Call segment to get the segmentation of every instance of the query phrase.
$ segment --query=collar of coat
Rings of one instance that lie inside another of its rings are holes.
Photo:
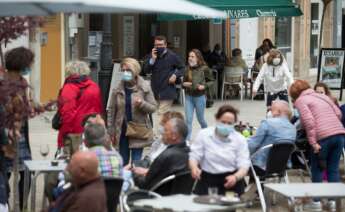
[[[148,83],[140,76],[137,76],[137,80],[136,83],[133,88],[133,92],[137,92],[135,91],[141,90],[145,93],[149,92],[150,87]],[[125,88],[124,83],[125,82],[121,81],[118,87],[115,91],[117,93],[119,93],[123,95],[125,94]]]

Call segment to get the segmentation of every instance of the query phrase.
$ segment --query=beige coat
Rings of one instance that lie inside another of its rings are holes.
[[[154,96],[149,83],[145,81],[142,77],[138,76],[137,83],[133,90],[131,97],[132,103],[132,121],[138,123],[145,123],[148,127],[153,128],[149,119],[149,114],[154,112],[157,108],[157,103],[154,98]],[[126,117],[125,106],[125,95],[124,84],[121,82],[118,87],[113,90],[112,93],[108,110],[107,125],[108,123],[108,131],[111,136],[115,136],[115,141],[114,145],[118,145],[119,143],[123,122]],[[151,140],[129,139],[129,148],[141,148],[149,145],[153,142]],[[142,100],[142,103],[137,108],[134,104],[134,98],[139,96]]]

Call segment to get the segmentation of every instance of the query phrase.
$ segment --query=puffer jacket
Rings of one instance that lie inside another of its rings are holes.
[[[142,77],[138,76],[136,85],[133,89],[132,96],[132,121],[136,123],[140,123],[152,128],[151,123],[149,119],[149,114],[154,112],[157,108],[157,104],[150,86]],[[123,123],[126,118],[125,99],[125,89],[124,84],[125,83],[121,82],[118,87],[113,90],[112,93],[108,110],[107,123],[108,128],[108,132],[111,136],[115,137],[115,145],[119,144],[122,128]],[[134,139],[129,139],[129,148],[141,148],[149,145],[153,142],[148,140]],[[142,99],[141,105],[137,108],[134,104],[134,97],[138,97]]]
[[[310,144],[314,144],[323,139],[331,136],[341,134],[345,134],[345,130],[340,120],[341,120],[342,115],[340,110],[328,96],[321,94],[316,93],[313,89],[308,89],[303,91],[296,101],[295,106],[298,110],[300,114],[302,124],[306,130],[308,139]]]

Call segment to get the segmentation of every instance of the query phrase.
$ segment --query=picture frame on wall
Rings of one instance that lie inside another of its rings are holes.
[[[322,48],[319,55],[318,72],[317,79],[318,83],[319,81],[325,83],[330,89],[335,90],[340,90],[340,96],[339,98],[341,101],[342,97],[342,91],[344,87],[344,75],[345,53],[345,49],[339,48]]]

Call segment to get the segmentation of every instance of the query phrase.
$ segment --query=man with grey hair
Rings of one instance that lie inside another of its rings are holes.
[[[149,169],[138,167],[132,168],[134,175],[135,184],[140,188],[145,189],[149,189],[167,176],[189,170],[188,167],[188,157],[189,149],[186,144],[186,138],[188,134],[188,129],[186,123],[182,120],[177,118],[173,118],[167,122],[164,126],[164,132],[162,136],[162,140],[167,146],[166,150],[161,153],[154,161],[151,165]]]
[[[98,166],[99,171],[103,177],[117,177],[121,176],[122,172],[122,159],[119,153],[115,150],[107,150],[105,147],[108,137],[105,127],[101,124],[97,123],[91,123],[85,126],[84,137],[84,142],[86,146],[90,151],[95,153],[99,161],[99,168]]]
[[[280,142],[285,142],[287,141],[294,142],[296,138],[296,130],[295,126],[290,123],[291,113],[289,106],[287,102],[282,100],[277,100],[272,103],[271,110],[272,114],[272,118],[268,118],[262,121],[257,131],[255,136],[249,138],[248,142],[248,146],[251,154],[252,154],[262,147],[271,144],[276,144]],[[265,173],[266,167],[267,158],[268,158],[269,149],[259,151],[252,160],[255,169],[258,175],[261,175]]]

